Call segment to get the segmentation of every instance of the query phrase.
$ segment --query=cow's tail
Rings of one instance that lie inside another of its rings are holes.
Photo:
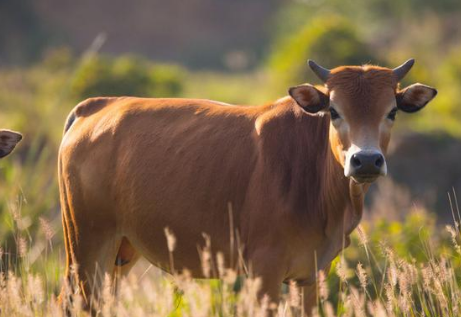
[[[65,123],[64,128],[63,134],[64,136],[71,127],[77,118],[77,115],[75,109],[73,109],[68,116]]]

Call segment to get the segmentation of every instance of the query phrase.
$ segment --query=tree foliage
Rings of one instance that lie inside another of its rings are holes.
[[[332,68],[336,66],[345,64],[352,65],[362,64],[370,62],[377,62],[370,50],[358,34],[354,26],[345,19],[333,15],[329,16],[319,17],[307,23],[297,31],[286,36],[282,37],[275,41],[272,52],[268,60],[267,66],[273,80],[280,89],[305,82],[318,82],[318,80],[307,67],[306,62],[309,58],[317,61],[327,68]]]
[[[150,62],[144,59],[132,56],[124,56],[117,58],[113,58],[105,56],[94,56],[87,61],[78,69],[73,81],[71,88],[72,94],[76,99],[82,99],[97,96],[120,96],[122,95],[144,97],[173,97],[178,95],[183,89],[183,79],[184,73],[178,66],[158,65]]]

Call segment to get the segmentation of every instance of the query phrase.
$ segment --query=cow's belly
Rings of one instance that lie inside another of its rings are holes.
[[[137,250],[151,262],[168,271],[170,270],[170,258],[165,230],[167,228],[175,238],[176,242],[173,252],[174,266],[176,270],[187,269],[196,277],[203,277],[202,263],[200,254],[201,250],[206,250],[206,243],[209,238],[212,252],[221,252],[229,259],[230,230],[228,204],[232,202],[234,210],[240,210],[240,205],[236,198],[231,198],[230,185],[218,177],[214,178],[209,175],[200,175],[199,171],[190,170],[186,167],[174,170],[170,167],[155,166],[155,164],[141,169],[136,166],[128,167],[124,182],[124,187],[119,193],[121,204],[117,206],[118,222],[123,233]],[[234,197],[239,197],[244,195],[239,195],[234,193]],[[215,255],[212,262],[216,263]]]
[[[168,209],[162,210],[154,210],[147,212],[140,212],[139,215],[134,214],[132,218],[126,222],[124,230],[127,237],[137,251],[152,263],[171,273],[170,252],[168,246],[165,228],[174,236],[175,241],[175,245],[172,251],[173,259],[173,264],[176,271],[186,269],[190,271],[194,277],[199,278],[205,277],[203,267],[210,263],[205,260],[207,256],[203,252],[213,252],[211,260],[216,264],[216,252],[222,252],[227,260],[229,259],[229,231],[226,219],[212,221],[204,217],[207,210],[184,210],[176,212]],[[206,245],[209,238],[211,249]],[[195,215],[187,214],[194,211]],[[210,275],[214,276],[213,272],[209,272]]]

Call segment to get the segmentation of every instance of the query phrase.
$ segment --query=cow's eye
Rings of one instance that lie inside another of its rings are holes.
[[[387,118],[393,121],[395,120],[398,108],[397,110],[397,108],[393,108],[388,115]]]
[[[333,108],[329,108],[330,114],[332,120],[335,120],[340,118],[340,116],[337,111]]]

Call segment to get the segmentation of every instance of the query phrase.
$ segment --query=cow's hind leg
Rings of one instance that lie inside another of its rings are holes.
[[[117,248],[120,243],[116,238],[114,234],[104,231],[100,232],[98,229],[90,230],[83,228],[78,230],[66,228],[70,249],[66,251],[70,260],[66,268],[66,276],[68,281],[72,284],[71,288],[74,292],[78,292],[83,296],[85,309],[90,310],[95,314],[100,304],[103,287],[108,287],[105,283],[113,283],[113,274],[114,262],[117,252]]]
[[[88,221],[90,213],[81,205],[74,203],[69,203],[69,193],[65,191],[65,187],[61,186],[61,200],[63,224],[66,253],[66,271],[65,276],[68,284],[68,288],[63,288],[60,297],[61,302],[68,312],[73,303],[73,294],[78,293],[84,298],[84,308],[91,311],[94,314],[97,310],[103,285],[107,275],[112,281],[114,269],[114,261],[121,242],[121,237],[117,238],[116,230],[116,226],[112,223],[98,219]]]

